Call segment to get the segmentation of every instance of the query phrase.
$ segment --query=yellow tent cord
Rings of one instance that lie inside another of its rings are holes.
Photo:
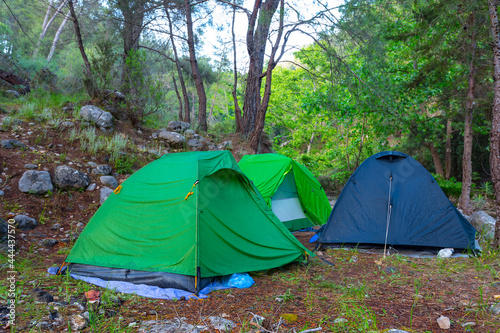
[[[190,196],[194,194],[193,190],[195,186],[199,183],[198,179],[192,186],[191,190],[188,193],[185,197],[184,200],[187,200]]]

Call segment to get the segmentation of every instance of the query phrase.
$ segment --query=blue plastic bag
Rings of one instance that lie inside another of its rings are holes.
[[[255,283],[252,277],[251,277],[246,273],[234,273],[234,274],[222,277],[222,283],[224,287],[244,289],[244,288],[248,288],[250,287]]]

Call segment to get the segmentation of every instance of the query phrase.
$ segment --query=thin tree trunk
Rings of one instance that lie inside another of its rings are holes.
[[[208,119],[208,123],[209,123],[212,116],[215,104],[216,97],[217,93],[217,91],[215,91],[213,98],[212,103],[209,114]],[[216,88],[217,90],[217,87]]]
[[[472,211],[472,207],[470,205],[470,196],[472,180],[472,139],[473,141],[472,126],[473,112],[475,93],[475,76],[476,70],[474,61],[476,50],[475,30],[476,14],[474,9],[469,18],[469,28],[471,28],[471,59],[469,65],[468,90],[467,94],[466,111],[464,125],[464,145],[462,163],[462,188],[459,205],[466,215],[471,215]]]
[[[436,174],[437,174],[444,177],[444,173],[442,165],[441,159],[438,152],[433,143],[428,142],[424,145],[430,150],[433,160]]]
[[[186,21],[188,36],[188,46],[190,58],[190,62],[197,93],[198,97],[198,128],[203,131],[207,131],[206,107],[207,105],[206,96],[202,78],[199,69],[196,56],[194,44],[194,40],[193,23],[191,13],[191,7],[190,0],[184,0],[186,15]]]
[[[69,10],[65,17],[63,21],[58,29],[56,33],[52,44],[51,49],[47,57],[47,62],[48,64],[51,60],[56,48],[56,46],[60,37],[60,35],[65,25],[71,14]]]
[[[310,139],[308,143],[306,154],[308,155],[309,154],[312,147],[312,144],[314,140],[315,135],[314,131],[311,135]]]
[[[66,0],[62,2],[56,10],[56,11],[49,21],[47,23],[48,16],[50,15],[50,11],[52,7],[53,1],[54,0],[51,0],[51,1],[48,7],[44,21],[42,25],[42,31],[37,42],[37,44],[33,53],[33,59],[37,56],[41,43],[48,30],[48,29],[51,25],[56,17],[62,9],[66,3]]]
[[[176,82],[175,75],[172,75],[175,92],[178,100],[179,106],[179,111],[178,113],[179,121],[183,121],[183,106],[182,99],[179,93]]]
[[[73,0],[69,0],[68,3],[72,18],[78,45],[84,64],[84,76],[85,74],[84,84],[87,91],[91,98],[98,98],[98,89],[93,78],[93,75],[90,63],[86,54],[81,34],[78,20],[74,10]]]
[[[190,123],[191,122],[190,117],[190,112],[189,97],[183,76],[182,71],[180,64],[174,39],[173,30],[173,26],[171,18],[169,13],[168,6],[168,1],[164,0],[163,4],[169,25],[169,29],[170,39],[172,44],[172,48],[174,55],[176,66],[177,71],[179,78],[180,83],[184,101],[184,114],[183,121]]]
[[[235,119],[235,129],[236,133],[243,133],[243,127],[241,114],[241,110],[238,103],[237,92],[238,75],[237,70],[237,57],[235,37],[235,33],[234,29],[235,23],[235,17],[236,7],[233,7],[232,26],[232,36],[233,50],[234,82],[232,93],[234,105]],[[236,0],[233,1],[236,2]]]
[[[452,119],[448,117],[447,122],[447,133],[445,147],[445,179],[448,180],[450,179],[452,170],[452,151],[451,147],[452,141],[452,134],[453,130]]]
[[[248,52],[250,60],[246,83],[246,87],[243,106],[243,119],[244,135],[250,135],[253,131],[257,134],[262,132],[262,128],[255,128],[260,125],[257,119],[257,115],[261,107],[261,88],[265,49],[272,19],[281,0],[255,0],[254,7],[250,16],[248,26],[246,39]],[[261,136],[249,139],[258,142]]]
[[[488,0],[489,10],[489,14],[491,22],[491,34],[494,38],[493,49],[494,77],[495,81],[494,86],[494,97],[492,113],[492,117],[490,141],[490,168],[493,186],[495,191],[496,209],[497,216],[496,219],[494,241],[494,247],[500,247],[500,30],[497,13],[498,2],[495,0]]]
[[[269,61],[267,66],[266,75],[266,80],[263,98],[257,113],[257,117],[255,123],[255,127],[251,134],[249,139],[251,148],[256,152],[259,150],[261,136],[264,128],[265,122],[265,118],[271,94],[272,72],[276,65],[275,59],[276,53],[280,44],[281,39],[283,31],[284,23],[284,0],[280,0],[280,21],[279,25],[278,34],[275,42],[272,48]],[[260,91],[259,94],[260,97]]]

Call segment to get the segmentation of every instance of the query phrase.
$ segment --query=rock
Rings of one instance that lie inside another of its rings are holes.
[[[19,92],[12,90],[6,90],[5,92],[15,98],[20,98],[20,96]]]
[[[8,231],[8,224],[4,219],[0,217],[0,238],[6,235],[7,235]]]
[[[170,121],[167,126],[166,130],[169,131],[177,132],[181,133],[190,128],[190,124],[186,122],[178,121]]]
[[[75,124],[73,122],[69,121],[64,121],[59,124],[59,128],[61,129],[65,129],[75,127]]]
[[[25,164],[24,167],[26,169],[31,169],[29,170],[37,169],[38,167],[37,165],[33,164]]]
[[[478,211],[472,214],[470,222],[478,232],[485,235],[485,237],[490,239],[493,238],[495,229],[495,219],[487,214],[483,211]]]
[[[185,141],[186,141],[184,136],[178,133],[169,131],[163,131],[158,134],[159,138],[163,139],[167,144],[173,148],[183,148]]]
[[[59,243],[56,239],[44,239],[41,243],[42,246],[46,248],[49,248],[54,246]]]
[[[478,325],[474,322],[467,322],[461,325],[461,326],[465,328],[468,327],[472,327],[476,325]]]
[[[348,322],[348,320],[344,318],[337,318],[334,320],[334,324],[337,324],[344,323]]]
[[[93,183],[89,185],[86,189],[86,191],[93,191],[95,190],[97,186],[96,183]]]
[[[389,266],[387,268],[386,266],[385,272],[388,274],[395,274],[399,273],[399,269],[395,267]]]
[[[454,249],[452,248],[445,248],[440,250],[437,255],[438,258],[449,258],[453,255]]]
[[[39,288],[34,288],[30,293],[31,297],[33,298],[35,302],[42,303],[48,303],[53,302],[54,299],[52,295],[49,293]]]
[[[62,110],[64,112],[69,113],[73,111],[74,111],[74,107],[72,106],[65,106],[67,107],[63,107]]]
[[[492,305],[490,309],[490,312],[495,316],[496,316],[500,315],[500,303],[499,303]]]
[[[217,148],[220,150],[231,150],[233,149],[232,142],[231,140],[227,140],[229,141],[225,141],[218,145]]]
[[[94,162],[91,161],[87,162],[87,165],[93,167],[99,167],[97,166],[99,165]]]
[[[203,144],[199,141],[196,139],[192,138],[187,141],[187,145],[190,149],[194,151],[198,151],[202,149],[203,148]]]
[[[80,110],[80,116],[85,120],[95,124],[98,128],[111,129],[113,126],[113,117],[111,113],[104,111],[97,107],[92,105],[85,105]]]
[[[214,329],[222,331],[226,331],[230,332],[236,325],[235,323],[227,319],[221,317],[211,316],[209,318],[211,325]]]
[[[409,333],[408,331],[397,329],[390,329],[384,332],[391,333]]]
[[[50,227],[50,230],[55,230],[55,231],[60,229],[61,227],[62,226],[58,223],[55,224]]]
[[[90,179],[87,174],[71,168],[71,167],[65,165],[61,166],[58,166],[55,171],[55,177],[54,182],[56,186],[62,189],[82,189],[87,187],[90,183]]]
[[[47,171],[37,171],[32,170],[24,172],[18,183],[19,190],[26,193],[43,194],[53,190],[52,181],[50,175]]]
[[[73,331],[78,331],[82,330],[87,327],[87,322],[85,318],[81,315],[76,314],[78,315],[73,315],[70,320],[70,324],[72,332]]]
[[[37,225],[37,224],[36,220],[25,215],[18,215],[14,217],[14,219],[18,229],[21,230],[30,230],[34,229]]]
[[[0,190],[0,197],[3,196],[5,195],[3,194],[5,194],[3,190]]]
[[[437,322],[440,328],[446,330],[450,329],[451,325],[450,323],[450,319],[448,317],[440,316],[437,320]]]
[[[114,190],[115,189],[118,187],[118,183],[116,179],[112,176],[101,176],[100,179],[101,183],[106,186],[108,186],[112,189]]]
[[[101,175],[105,176],[110,174],[112,172],[112,168],[108,165],[107,164],[103,164],[98,166],[94,169],[92,171],[93,174]]]
[[[0,146],[3,148],[8,149],[12,149],[20,147],[21,148],[26,149],[27,147],[25,144],[17,140],[11,139],[7,140],[1,140],[0,142]]]
[[[107,198],[113,193],[113,190],[107,187],[104,187],[100,189],[100,204],[102,205]]]
[[[184,131],[184,135],[186,138],[190,138],[195,137],[193,136],[197,134],[196,133],[195,131],[191,129],[188,129]]]
[[[41,321],[36,324],[36,327],[42,330],[48,330],[50,329],[52,325],[49,322],[45,321]]]

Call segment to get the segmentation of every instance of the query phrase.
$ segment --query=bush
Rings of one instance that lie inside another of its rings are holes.
[[[440,187],[447,196],[458,197],[461,195],[462,185],[462,183],[457,181],[454,177],[453,177],[448,180],[441,176],[436,174],[432,174]]]

